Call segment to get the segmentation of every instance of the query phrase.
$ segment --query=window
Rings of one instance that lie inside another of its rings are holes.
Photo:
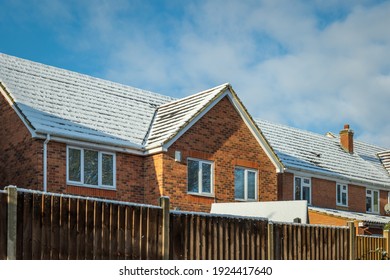
[[[311,205],[311,182],[310,178],[299,177],[295,177],[294,192],[294,199],[297,200],[307,200],[308,204]]]
[[[337,183],[336,186],[336,205],[341,206],[348,206],[348,189],[347,185]]]
[[[257,171],[239,167],[235,167],[235,199],[238,200],[257,200]]]
[[[193,193],[211,195],[213,192],[213,166],[212,162],[192,159],[188,159],[187,169],[188,173],[188,192]]]
[[[379,213],[379,191],[371,190],[367,189],[366,192],[366,212],[375,213]]]
[[[80,148],[68,147],[67,152],[67,179],[68,183],[73,184],[89,186],[113,188],[115,187],[115,154],[93,150]]]

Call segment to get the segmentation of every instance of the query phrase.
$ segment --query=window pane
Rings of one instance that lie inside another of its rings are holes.
[[[108,186],[112,186],[114,185],[113,170],[113,155],[106,154],[102,154],[102,184]]]
[[[98,152],[96,151],[88,150],[84,150],[84,182],[85,184],[94,185],[98,185]]]
[[[373,211],[375,212],[379,212],[379,193],[375,191],[373,193]]]
[[[337,192],[336,190],[337,194],[336,196],[337,198],[337,204],[340,204],[341,202],[341,188],[340,187],[342,186],[338,185],[337,186]]]
[[[70,181],[82,182],[81,181],[81,150],[75,149],[68,149],[68,177]]]
[[[371,209],[372,205],[372,200],[370,196],[366,196],[366,211],[368,212],[372,212],[372,207]]]
[[[342,205],[347,205],[347,195],[348,194],[344,193],[342,195]]]
[[[198,192],[199,190],[199,175],[198,177],[199,169],[199,165],[197,161],[189,160],[188,161],[188,191],[191,192]]]
[[[207,193],[211,193],[211,164],[207,163],[202,163],[202,192]]]
[[[301,198],[301,178],[296,177],[295,180],[295,200],[300,200]]]
[[[244,175],[245,173],[243,169],[236,168],[235,171],[235,198],[238,199],[243,199],[245,198],[244,193]]]
[[[310,197],[310,188],[308,187],[303,187],[302,190],[302,200],[307,200],[308,204],[311,204]]]
[[[254,172],[248,171],[248,199],[255,199],[256,181],[256,173]]]

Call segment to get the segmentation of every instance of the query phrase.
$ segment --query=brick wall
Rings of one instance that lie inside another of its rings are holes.
[[[228,99],[224,98],[217,104],[172,145],[164,156],[163,163],[164,174],[163,187],[163,194],[171,197],[171,206],[185,210],[210,212],[211,202],[234,202],[234,167],[238,165],[257,169],[259,177],[259,187],[258,192],[260,201],[277,200],[277,175],[274,166]],[[215,197],[209,197],[187,194],[187,157],[214,161],[214,185]],[[175,151],[180,151],[182,155],[182,162],[176,162],[174,158]]]
[[[9,185],[15,185],[20,187],[24,187],[28,186],[33,189],[42,189],[42,180],[43,176],[42,161],[42,157],[43,141],[39,140],[33,140],[30,133],[24,124],[20,119],[16,113],[0,93],[0,118],[1,122],[0,129],[0,188]]]

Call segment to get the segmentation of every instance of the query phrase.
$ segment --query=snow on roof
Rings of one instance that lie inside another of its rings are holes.
[[[171,102],[173,98],[77,73],[6,55],[0,53],[0,82],[32,127],[35,132],[45,134],[49,133],[59,136],[115,145],[125,146],[130,145],[141,145],[148,130],[156,108],[164,103]]]
[[[224,84],[219,86],[190,96],[185,98],[161,105],[157,110],[146,144],[147,146],[160,145],[173,137],[187,124],[212,102],[217,96],[228,88],[229,84]]]
[[[309,206],[309,211],[313,211],[321,213],[338,217],[340,217],[352,220],[376,224],[385,224],[390,223],[390,217],[386,216],[383,216],[372,214],[356,212],[347,211],[332,209],[316,207]]]
[[[390,187],[390,176],[382,164],[377,154],[386,149],[357,141],[354,141],[354,153],[351,154],[345,151],[340,145],[338,136],[331,137],[302,130],[262,120],[256,120],[257,124],[283,164],[287,169],[325,175],[336,178],[375,185],[379,187]]]
[[[266,218],[271,221],[276,222],[286,222],[290,223],[294,222],[294,219],[299,218],[303,224],[308,223],[308,209],[306,200],[296,200],[294,201],[278,201],[256,202],[244,202],[222,203],[213,203],[211,207],[210,213],[214,214],[218,214],[235,215],[249,217],[259,217]]]

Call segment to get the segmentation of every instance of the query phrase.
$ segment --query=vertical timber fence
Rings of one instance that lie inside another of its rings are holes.
[[[10,186],[0,193],[0,260],[11,259],[89,259],[139,259],[216,260],[312,260],[383,259],[384,254],[390,252],[389,231],[385,231],[384,237],[366,237],[356,236],[353,222],[347,227],[334,227],[286,223],[272,223],[265,219],[174,211],[169,211],[169,199],[165,197],[160,198],[160,206],[145,205],[25,190]]]

